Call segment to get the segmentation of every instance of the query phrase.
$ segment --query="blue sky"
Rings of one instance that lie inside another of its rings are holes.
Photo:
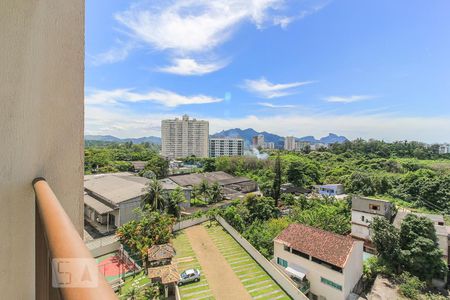
[[[210,121],[210,132],[237,127],[297,136],[311,135],[322,136],[331,131],[353,139],[358,137],[383,139],[388,141],[408,139],[429,142],[450,141],[450,2],[446,0],[423,1],[389,0],[370,1],[350,0],[335,1],[319,0],[183,0],[123,1],[95,0],[86,2],[86,134],[110,134],[121,137],[160,136],[160,120],[186,114]]]

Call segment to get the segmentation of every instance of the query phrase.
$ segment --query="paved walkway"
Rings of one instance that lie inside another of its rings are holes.
[[[200,225],[196,225],[185,230],[189,240],[201,266],[211,289],[216,299],[244,300],[248,299],[252,299],[247,291],[228,263],[215,245],[213,241],[204,227]]]

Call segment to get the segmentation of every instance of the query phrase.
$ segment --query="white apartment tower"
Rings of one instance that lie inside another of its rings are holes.
[[[162,156],[172,159],[188,157],[193,155],[197,157],[208,157],[209,121],[190,119],[188,115],[183,115],[182,120],[178,119],[162,120],[161,127]]]
[[[244,140],[240,138],[211,138],[209,141],[209,157],[234,156],[242,156],[244,153]]]
[[[253,148],[257,148],[259,147],[263,148],[264,146],[265,141],[264,140],[264,135],[260,134],[258,135],[253,137],[252,140],[252,144]]]
[[[296,144],[295,137],[291,136],[286,136],[284,140],[284,149],[290,151],[291,151],[295,150],[296,146]]]

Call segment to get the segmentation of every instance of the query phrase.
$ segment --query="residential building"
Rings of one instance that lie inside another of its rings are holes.
[[[123,172],[121,173],[116,173],[93,175],[86,175],[84,182],[85,195],[84,198],[84,211],[85,219],[91,223],[96,228],[101,231],[103,230],[107,232],[128,222],[137,218],[137,216],[134,210],[140,207],[142,202],[142,197],[146,192],[146,184],[151,180],[146,178],[137,176],[132,173]],[[104,226],[98,226],[99,224]]]
[[[169,179],[178,185],[184,188],[192,188],[197,185],[199,185],[202,181],[206,181],[210,184],[217,183],[222,187],[222,192],[224,199],[230,199],[243,198],[246,194],[256,192],[258,191],[258,186],[256,182],[248,178],[244,177],[236,177],[221,171],[215,172],[197,173],[178,175],[170,176]]]
[[[293,279],[297,284],[300,290],[309,296],[310,299],[332,300],[346,300],[362,276],[363,270],[363,242],[354,240],[349,236],[344,236],[301,224],[291,224],[274,239],[274,258],[280,269]]]
[[[374,253],[376,251],[371,242],[371,237],[370,224],[374,217],[383,217],[390,221],[391,221],[395,213],[395,206],[389,201],[358,196],[354,196],[352,199],[351,234],[354,237],[365,241],[365,251]]]
[[[295,150],[296,146],[296,142],[295,137],[291,136],[286,136],[284,140],[284,149],[290,151],[291,151]]]
[[[296,141],[295,144],[295,148],[294,150],[298,152],[303,151],[309,147],[310,147],[310,143],[308,142],[300,141]]]
[[[263,144],[263,148],[266,149],[275,149],[275,143],[273,142],[266,142]]]
[[[343,184],[327,184],[325,185],[315,185],[314,188],[315,192],[321,195],[326,196],[334,196],[343,195],[344,193],[344,188]]]
[[[68,284],[63,288],[52,286],[58,280],[52,272],[51,263],[53,259],[64,259],[65,267],[70,267],[70,258],[77,258],[78,262],[84,261],[83,267],[87,271],[97,267],[82,239],[83,231],[83,188],[84,70],[84,40],[85,1],[2,1],[0,5],[0,100],[0,135],[2,139],[0,169],[0,197],[2,205],[0,212],[0,234],[2,238],[0,245],[1,299],[117,299],[110,287],[99,273],[90,275],[98,279],[93,286],[85,287],[93,281],[86,282],[85,286],[78,287]],[[80,283],[77,270],[73,270],[72,284]]]
[[[189,156],[204,157],[208,157],[209,121],[190,119],[188,115],[184,115],[181,119],[162,120],[161,125],[161,134],[162,156],[172,159],[179,158],[184,158]]]
[[[240,138],[211,138],[209,141],[209,157],[233,156],[242,156],[244,153],[244,140]]]
[[[253,137],[252,140],[252,144],[253,148],[263,148],[264,146],[265,141],[264,140],[264,136],[261,134],[258,135]]]
[[[443,259],[445,260],[448,265],[450,265],[450,262],[448,256],[449,241],[447,229],[443,215],[431,214],[419,213],[407,211],[398,211],[395,216],[393,223],[395,227],[400,229],[402,223],[404,218],[409,214],[414,214],[418,216],[427,218],[433,222],[436,232],[437,237],[438,239],[439,247],[442,251],[443,255]]]
[[[439,145],[439,154],[449,154],[450,152],[450,145],[448,144],[441,144],[443,145]]]

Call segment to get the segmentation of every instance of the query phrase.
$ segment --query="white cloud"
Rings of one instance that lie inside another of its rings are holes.
[[[258,105],[270,108],[293,108],[296,106],[294,105],[278,105],[266,102],[259,102]]]
[[[176,58],[172,60],[172,65],[159,68],[157,70],[161,72],[170,73],[180,75],[202,75],[214,72],[224,67],[229,63],[226,61],[209,62],[207,61],[201,62],[191,58]]]
[[[174,107],[182,105],[215,103],[223,101],[223,99],[202,95],[184,96],[171,91],[160,89],[155,90],[145,93],[141,93],[133,92],[132,89],[117,89],[113,90],[94,90],[88,93],[85,98],[86,105],[113,104],[118,104],[130,102],[152,102],[169,107]]]
[[[294,82],[290,83],[275,84],[270,82],[264,78],[256,80],[245,80],[242,87],[248,91],[254,93],[259,96],[265,98],[274,98],[281,97],[293,94],[297,93],[296,92],[295,88],[298,87],[313,83],[313,81]]]
[[[295,0],[157,0],[153,1],[140,1],[130,6],[127,10],[115,14],[114,17],[121,26],[120,31],[125,32],[130,40],[130,45],[143,45],[161,51],[169,51],[172,57],[183,59],[194,54],[200,56],[212,52],[218,47],[230,39],[243,22],[253,23],[259,29],[272,25],[279,26],[284,28],[294,21],[302,18],[319,10],[323,5],[301,5]],[[99,55],[95,60],[97,64],[114,62],[125,59],[133,48],[118,44],[118,47]],[[292,11],[300,11],[300,12],[292,15]],[[190,75],[188,71],[181,75]],[[322,0],[314,0],[315,3]],[[198,75],[194,71],[192,75]]]
[[[450,118],[445,116],[439,117],[410,117],[382,114],[344,115],[313,113],[305,115],[284,114],[269,116],[249,116],[234,118],[225,117],[217,118],[210,118],[199,115],[194,116],[200,119],[209,120],[211,134],[225,129],[236,128],[253,128],[258,131],[266,131],[285,136],[289,135],[300,136],[312,135],[317,136],[324,136],[331,132],[343,135],[350,139],[361,138],[367,139],[371,138],[382,139],[387,141],[404,140],[417,140],[431,143],[436,142],[449,142],[450,130]],[[103,107],[86,106],[86,134],[109,134],[120,137],[139,137],[153,135],[160,136],[160,123],[162,119],[173,118],[177,116],[173,114],[153,113],[139,113],[130,111],[122,107],[107,108]]]
[[[130,52],[137,47],[135,43],[130,41],[126,43],[118,42],[118,45],[112,48],[107,51],[94,56],[92,60],[93,65],[98,65],[115,63],[123,60],[127,58]]]
[[[324,98],[324,100],[328,102],[341,103],[351,103],[366,100],[373,99],[377,97],[373,95],[352,95],[350,96],[329,96]]]

